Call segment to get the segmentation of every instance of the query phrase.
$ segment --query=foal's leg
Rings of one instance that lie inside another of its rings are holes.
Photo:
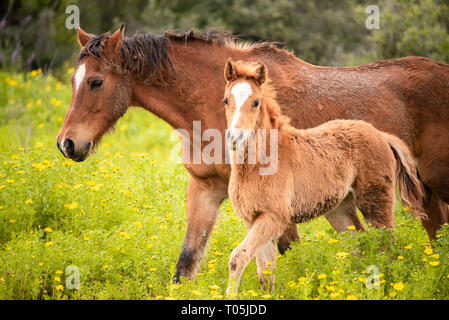
[[[354,225],[357,230],[363,230],[365,229],[359,218],[357,214],[357,210],[355,200],[353,194],[349,193],[339,206],[325,214],[325,216],[328,221],[337,232],[342,232],[347,231],[349,226]]]
[[[270,277],[270,285],[271,283],[270,291],[274,290],[275,275],[274,272],[276,268],[276,258],[277,252],[276,247],[273,241],[269,241],[267,244],[256,252],[256,256],[257,270],[262,290],[264,291],[266,290],[266,286],[267,279],[264,272],[265,270],[269,270],[271,272]]]
[[[395,193],[395,187],[382,187],[379,185],[372,185],[359,195],[357,195],[357,204],[361,211],[367,223],[377,228],[385,228],[390,230],[394,230],[394,215]],[[395,242],[395,234],[387,234],[387,238],[383,245],[381,252],[387,252],[390,245]]]
[[[380,228],[384,227],[390,229],[394,229],[394,215],[395,193],[395,188],[392,186],[387,186],[379,184],[371,184],[365,188],[361,188],[355,192],[357,198],[356,202],[357,206],[361,211],[367,223],[375,227]]]
[[[273,241],[279,237],[285,229],[287,222],[282,217],[286,217],[287,215],[280,217],[278,214],[262,213],[257,217],[243,242],[232,251],[229,263],[229,279],[227,291],[228,296],[232,293],[237,293],[239,283],[244,270],[251,260],[259,250],[263,249]]]
[[[300,239],[298,228],[296,224],[297,223],[291,223],[284,233],[278,240],[278,245],[279,253],[284,254],[284,252],[290,248],[291,241],[292,242]]]

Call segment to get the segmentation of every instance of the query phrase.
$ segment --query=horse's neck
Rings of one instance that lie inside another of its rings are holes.
[[[226,123],[223,103],[222,103],[225,84],[223,73],[226,60],[230,57],[236,60],[264,61],[270,67],[270,73],[274,79],[281,77],[284,71],[282,67],[288,58],[290,64],[294,65],[299,69],[308,68],[307,64],[286,53],[275,55],[261,51],[254,52],[249,49],[239,49],[213,44],[206,44],[195,42],[181,42],[171,41],[169,53],[175,70],[175,79],[167,86],[147,85],[137,80],[133,80],[133,95],[132,99],[133,105],[141,106],[166,121],[174,128],[185,129],[192,134],[193,128],[193,121],[201,120],[201,129],[213,128],[224,132]]]
[[[206,45],[199,43],[182,43],[172,42],[170,48],[170,55],[175,71],[174,79],[168,85],[161,85],[155,84],[147,85],[137,80],[133,81],[134,85],[133,92],[133,104],[141,106],[164,120],[174,128],[185,129],[192,134],[193,128],[193,121],[201,121],[201,129],[213,128],[223,131],[225,128],[224,107],[222,102],[225,83],[223,71],[226,60],[231,55],[230,48],[212,45]]]

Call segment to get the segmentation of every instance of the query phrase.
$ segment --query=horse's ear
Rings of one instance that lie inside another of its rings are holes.
[[[237,72],[233,61],[232,58],[229,58],[226,63],[224,73],[225,78],[228,82],[233,80],[237,78]]]
[[[124,37],[125,27],[123,23],[120,28],[116,31],[112,35],[109,39],[107,39],[105,43],[103,52],[105,56],[106,57],[111,60],[112,60],[117,50],[120,46]]]
[[[257,67],[255,71],[256,75],[256,81],[261,85],[266,81],[267,75],[266,67],[264,63],[260,62]]]
[[[90,35],[84,31],[79,27],[78,26],[77,33],[77,38],[78,42],[82,48],[83,47],[86,45],[90,38]]]

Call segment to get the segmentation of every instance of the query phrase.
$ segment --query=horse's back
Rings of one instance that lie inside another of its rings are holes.
[[[438,62],[428,58],[420,57],[406,57],[379,61],[365,65],[348,67],[321,67],[310,65],[302,66],[298,64],[298,70],[288,72],[293,73],[289,78],[291,83],[287,86],[281,82],[278,88],[278,98],[283,108],[283,112],[292,118],[292,124],[298,128],[309,128],[334,119],[354,119],[367,121],[380,130],[394,134],[404,140],[417,156],[419,151],[415,146],[426,128],[440,124],[449,126],[449,65]]]

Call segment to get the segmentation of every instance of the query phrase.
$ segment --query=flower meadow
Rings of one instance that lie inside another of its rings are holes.
[[[38,70],[25,74],[0,73],[0,299],[225,299],[230,251],[246,237],[245,227],[235,214],[229,201],[224,202],[196,279],[177,284],[172,281],[186,228],[185,203],[188,174],[179,161],[173,161],[171,155],[178,142],[170,137],[173,128],[143,109],[131,108],[117,124],[114,131],[103,138],[95,153],[84,162],[76,163],[63,157],[56,147],[56,138],[71,98],[70,70],[59,80]],[[396,207],[396,230],[393,235],[390,231],[368,228],[368,232],[346,232],[338,235],[323,217],[298,226],[301,238],[286,254],[278,257],[275,291],[261,291],[256,272],[255,260],[251,262],[242,279],[238,299],[393,299],[449,299],[449,228],[444,225],[432,246],[422,226],[398,203]]]

